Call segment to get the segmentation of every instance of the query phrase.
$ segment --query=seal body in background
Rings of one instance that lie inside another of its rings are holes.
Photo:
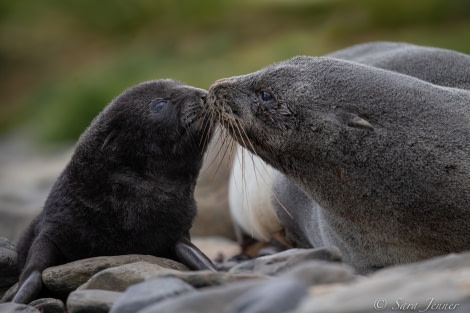
[[[360,44],[337,51],[327,55],[330,57],[352,61],[412,76],[431,83],[442,86],[470,90],[470,57],[465,54],[450,50],[433,47],[420,46],[407,43],[395,42],[372,42],[370,43]]]
[[[127,90],[111,102],[94,120],[80,138],[70,161],[54,185],[47,199],[43,210],[29,226],[17,245],[20,274],[19,290],[13,298],[14,302],[28,303],[38,295],[42,288],[41,272],[48,267],[80,259],[96,256],[130,254],[147,254],[179,260],[192,268],[213,268],[211,261],[189,241],[189,231],[196,213],[196,205],[193,194],[205,150],[211,135],[212,123],[204,116],[203,105],[208,92],[170,80],[158,80],[143,83]]]
[[[284,175],[283,179],[294,184],[289,186],[303,196],[298,206],[290,207],[290,203],[295,204],[283,184],[272,183],[287,196],[282,202],[292,217],[287,217],[278,211],[281,222],[294,239],[304,246],[337,246],[342,251],[345,261],[354,266],[361,274],[389,265],[410,262],[451,252],[463,251],[470,248],[470,165],[468,161],[470,154],[470,94],[467,90],[445,87],[396,72],[354,62],[326,57],[297,57],[251,74],[220,80],[210,88],[209,103],[217,119],[239,143],[257,155]]]

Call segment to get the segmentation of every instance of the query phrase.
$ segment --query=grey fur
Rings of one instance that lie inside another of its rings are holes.
[[[218,115],[218,119],[239,142],[285,175],[274,188],[285,192],[286,197],[303,191],[308,196],[287,200],[297,206],[289,209],[294,219],[284,215],[288,230],[295,230],[300,233],[291,235],[302,243],[316,247],[334,245],[340,248],[346,261],[363,273],[392,264],[410,262],[437,255],[470,249],[470,141],[470,92],[463,90],[443,87],[406,75],[395,72],[344,60],[329,58],[297,57],[251,74],[218,81],[209,90],[209,103]],[[447,78],[451,86],[466,87],[468,75],[456,70],[456,76],[451,75],[437,83],[444,86]],[[259,95],[262,90],[271,91],[276,102],[263,105]],[[282,179],[289,179],[299,191],[278,188]],[[420,73],[419,67],[415,67],[417,77]],[[445,58],[452,64],[453,58]]]
[[[340,59],[348,60],[409,75],[438,85],[470,90],[470,58],[468,55],[454,51],[432,47],[426,47],[406,43],[384,42],[373,42],[371,43],[361,44],[331,53],[328,56]]]

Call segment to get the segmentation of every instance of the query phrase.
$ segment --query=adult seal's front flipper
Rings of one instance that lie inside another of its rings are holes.
[[[196,270],[208,270],[216,272],[217,270],[215,266],[209,258],[187,238],[183,238],[178,241],[175,248],[176,255],[180,261],[186,265],[191,269]]]

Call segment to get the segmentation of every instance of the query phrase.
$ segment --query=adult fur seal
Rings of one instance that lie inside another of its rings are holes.
[[[211,125],[202,111],[207,92],[170,80],[161,80],[142,83],[126,91],[111,102],[94,120],[80,138],[70,162],[57,180],[47,199],[43,210],[24,233],[17,246],[20,272],[20,287],[12,301],[27,303],[37,296],[42,287],[41,272],[48,267],[79,259],[102,255],[147,254],[180,260],[191,268],[214,269],[212,262],[189,241],[189,231],[196,213],[196,206],[193,193],[207,143],[211,136]]]
[[[292,209],[303,206],[307,207],[319,205],[307,196],[293,183],[282,174],[240,146],[236,155],[246,155],[244,165],[235,158],[230,181],[230,208],[238,239],[241,244],[243,253],[250,256],[254,256],[252,251],[248,250],[247,246],[263,246],[257,242],[267,243],[273,235],[278,238],[283,233],[283,229],[287,227],[286,235],[292,244],[299,247],[309,247],[311,244],[305,236],[295,220],[287,213],[286,206]],[[356,45],[327,55],[405,74],[439,85],[470,90],[470,56],[450,50],[431,47],[424,47],[406,43],[384,42],[373,42]],[[277,218],[272,216],[277,213]]]
[[[470,91],[432,84],[408,75],[348,61],[331,58],[297,57],[250,74],[218,81],[210,89],[208,102],[216,114],[216,118],[239,143],[281,172],[306,196],[296,208],[285,207],[293,217],[279,217],[288,230],[295,230],[294,238],[313,247],[336,246],[342,251],[345,261],[363,273],[389,265],[414,261],[446,253],[470,249],[470,165],[467,160],[470,156]]]

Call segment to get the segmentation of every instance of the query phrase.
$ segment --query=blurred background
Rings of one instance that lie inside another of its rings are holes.
[[[68,1],[54,0],[30,1],[13,1],[1,0],[0,5],[0,132],[4,133],[19,126],[26,126],[35,139],[45,142],[56,141],[74,141],[99,111],[125,88],[145,80],[161,78],[173,78],[201,88],[207,88],[216,79],[250,72],[273,63],[301,54],[318,56],[353,44],[377,40],[403,41],[452,49],[470,53],[470,2],[466,0],[383,0],[178,0],[133,0]]]
[[[125,89],[142,81],[163,78],[172,78],[194,86],[207,89],[212,82],[220,78],[252,72],[270,64],[298,55],[319,56],[354,44],[377,40],[402,41],[451,49],[470,54],[470,0],[243,0],[99,0],[64,1],[60,0],[22,1],[0,0],[0,235],[16,238],[19,229],[24,227],[23,217],[28,221],[41,207],[50,185],[63,167],[70,154],[70,150],[62,154],[45,153],[43,147],[60,144],[73,144],[95,115],[108,103]],[[206,191],[219,203],[224,194],[214,196],[210,188]]]

